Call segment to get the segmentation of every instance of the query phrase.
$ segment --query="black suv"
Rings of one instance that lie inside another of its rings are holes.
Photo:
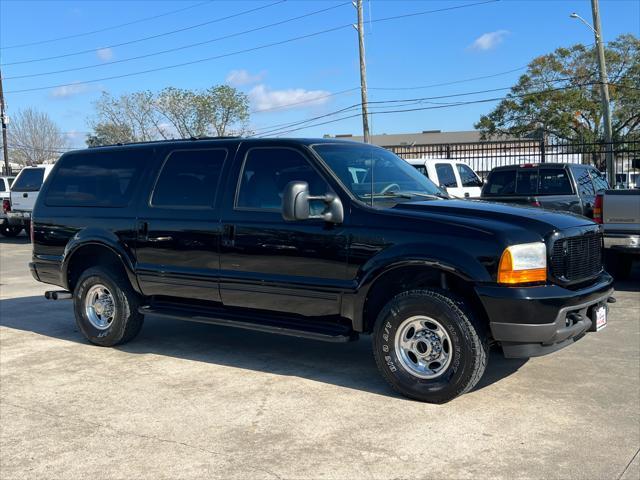
[[[585,218],[536,209],[452,199],[410,165],[387,150],[353,142],[330,140],[224,138],[160,142],[94,148],[62,155],[42,189],[33,214],[33,277],[66,290],[46,292],[48,297],[73,296],[77,324],[89,342],[110,347],[133,339],[149,314],[337,342],[353,340],[361,333],[372,335],[374,355],[382,375],[403,395],[429,402],[444,402],[472,389],[486,370],[489,342],[499,342],[507,358],[537,356],[559,349],[606,324],[607,302],[613,292],[611,277],[602,270],[602,228]]]

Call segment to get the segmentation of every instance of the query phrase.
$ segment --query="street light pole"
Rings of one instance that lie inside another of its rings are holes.
[[[356,28],[358,32],[359,46],[360,79],[361,81],[361,105],[363,128],[363,138],[365,143],[370,143],[368,116],[367,88],[365,55],[364,36],[363,13],[363,4],[362,0],[356,0],[354,5],[357,10],[357,24]]]
[[[587,26],[594,34],[598,57],[599,73],[599,80],[601,91],[601,97],[603,113],[604,132],[606,148],[605,153],[607,177],[611,185],[615,185],[615,174],[613,148],[612,137],[613,139],[611,116],[610,101],[608,85],[608,79],[602,34],[598,0],[591,0],[593,23],[593,27],[583,18],[576,13],[573,13],[569,16],[579,20]]]

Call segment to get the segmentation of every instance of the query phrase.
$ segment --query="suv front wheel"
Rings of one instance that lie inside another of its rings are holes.
[[[138,311],[140,304],[140,298],[132,288],[127,278],[122,274],[113,269],[102,267],[93,267],[86,270],[81,274],[74,291],[74,306],[76,322],[83,335],[92,343],[102,346],[112,346],[124,343],[134,338],[139,332],[142,326],[144,317]]]
[[[376,363],[383,376],[395,390],[410,398],[431,403],[444,403],[472,389],[483,375],[488,360],[488,344],[486,330],[475,318],[472,311],[461,300],[445,290],[435,289],[425,289],[404,292],[396,296],[382,309],[376,321],[373,334],[373,347]]]

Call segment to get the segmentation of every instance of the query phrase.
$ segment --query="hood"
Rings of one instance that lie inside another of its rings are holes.
[[[522,207],[476,200],[435,200],[397,203],[391,210],[401,213],[445,221],[450,224],[457,224],[482,230],[503,232],[514,229],[533,230],[543,238],[552,232],[587,226],[593,226],[597,224],[586,218],[575,214],[556,212],[533,207]]]

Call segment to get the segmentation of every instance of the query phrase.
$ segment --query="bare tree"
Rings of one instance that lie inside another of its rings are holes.
[[[47,113],[40,112],[32,108],[20,111],[12,117],[8,129],[8,145],[10,149],[10,159],[14,162],[25,165],[33,165],[56,159],[68,146],[68,140],[61,132],[57,125]]]

